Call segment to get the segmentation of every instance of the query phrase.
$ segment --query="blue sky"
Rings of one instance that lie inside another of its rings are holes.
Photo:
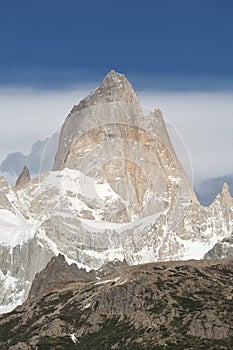
[[[114,69],[125,74],[135,88],[145,107],[159,107],[163,112],[166,119],[174,126],[186,151],[186,159],[192,160],[188,165],[188,172],[193,173],[195,183],[205,178],[233,172],[232,157],[233,135],[233,0],[117,0],[82,1],[76,0],[14,0],[0,1],[0,163],[9,152],[18,151],[29,153],[31,145],[35,140],[45,138],[57,130],[74,104],[76,104],[101,82],[110,69]]]
[[[222,80],[223,87],[232,86],[233,74],[233,0],[117,0],[82,1],[74,0],[43,0],[39,1],[25,0],[12,0],[10,1],[1,1],[0,24],[0,43],[1,47],[0,64],[0,84],[26,84],[47,87],[60,87],[65,85],[74,84],[89,80],[99,80],[112,68],[135,78],[138,87],[150,84],[156,87],[159,82],[162,88],[176,89],[185,88],[202,88],[206,86],[219,88],[219,81]]]

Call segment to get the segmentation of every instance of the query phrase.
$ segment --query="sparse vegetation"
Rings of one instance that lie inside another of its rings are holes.
[[[233,335],[232,323],[233,319],[232,312],[233,302],[230,298],[232,294],[232,272],[230,268],[223,270],[222,263],[213,270],[208,270],[209,278],[205,279],[205,271],[198,272],[199,262],[196,269],[192,268],[195,263],[184,265],[183,261],[181,266],[175,269],[170,262],[169,269],[165,264],[162,269],[156,269],[157,265],[138,266],[137,270],[129,268],[124,270],[115,284],[111,283],[96,285],[91,282],[64,287],[63,283],[61,290],[50,292],[28,302],[11,313],[0,317],[0,348],[5,350],[21,342],[26,344],[35,343],[38,350],[106,350],[208,350],[232,350]],[[200,320],[202,329],[211,329],[212,333],[208,333],[209,339],[204,338],[205,334],[197,324]],[[75,333],[77,340],[76,345],[71,338],[71,333]]]

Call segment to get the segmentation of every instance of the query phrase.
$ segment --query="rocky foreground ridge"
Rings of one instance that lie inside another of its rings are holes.
[[[60,256],[51,260],[45,270],[37,275],[27,301],[10,313],[0,316],[0,347],[5,350],[54,349],[88,349],[152,349],[156,350],[209,349],[232,349],[233,331],[232,297],[233,293],[233,259],[217,261],[193,261],[154,263],[123,268],[97,279],[92,275],[85,273],[66,263],[64,257]]]
[[[53,171],[43,174],[33,179],[25,168],[16,186],[11,188],[1,176],[0,184],[0,312],[4,312],[25,300],[36,273],[41,272],[52,257],[62,253],[69,264],[75,263],[78,267],[87,270],[97,270],[114,261],[125,262],[129,265],[160,261],[213,258],[220,252],[218,248],[207,254],[219,242],[227,239],[228,248],[221,250],[221,259],[231,254],[231,243],[233,216],[233,202],[227,184],[209,207],[202,207],[198,202],[183,168],[176,155],[167,132],[161,111],[157,108],[145,117],[134,89],[124,75],[111,71],[104,79],[98,88],[71,110],[62,127],[59,144],[54,164]]]

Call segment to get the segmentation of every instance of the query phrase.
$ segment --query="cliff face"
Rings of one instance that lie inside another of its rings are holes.
[[[148,116],[144,116],[137,96],[128,80],[121,74],[111,71],[95,91],[73,108],[63,125],[53,171],[31,180],[25,168],[22,177],[21,185],[11,188],[4,180],[0,178],[0,260],[1,264],[0,283],[0,311],[24,301],[35,275],[43,269],[52,257],[62,253],[68,261],[75,263],[81,268],[97,270],[116,259],[131,265],[156,261],[200,259],[218,242],[231,236],[233,217],[233,201],[226,186],[209,208],[202,208],[197,200],[184,171],[175,153],[167,132],[161,111],[155,108]]]
[[[231,349],[233,337],[232,299],[233,285],[233,260],[224,260],[220,262],[196,261],[159,263],[124,268],[97,281],[89,282],[79,282],[76,272],[69,266],[63,266],[65,261],[60,261],[57,266],[62,266],[61,274],[57,274],[56,286],[48,292],[46,288],[33,298],[29,298],[24,304],[9,314],[0,316],[0,346],[5,349],[89,349],[170,349]],[[73,282],[65,286],[62,271],[66,270],[66,274],[71,274]],[[35,283],[39,283],[43,280],[41,273],[35,278]],[[42,274],[50,274],[49,264]],[[84,274],[81,279],[84,280]]]

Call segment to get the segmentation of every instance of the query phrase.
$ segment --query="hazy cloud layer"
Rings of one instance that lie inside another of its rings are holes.
[[[233,147],[233,92],[227,92],[178,92],[154,91],[138,91],[146,113],[150,108],[159,107],[162,111],[168,123],[168,129],[171,133],[181,158],[191,179],[193,171],[195,185],[203,179],[233,172],[233,168],[231,151]],[[97,84],[91,84],[66,90],[43,91],[30,89],[0,89],[0,114],[1,118],[0,139],[0,162],[10,153],[17,151],[28,154],[34,141],[45,138],[57,131],[74,104],[78,103],[81,98],[85,97]]]
[[[3,161],[0,165],[0,172],[7,180],[9,184],[14,185],[18,177],[22,171],[25,165],[29,170],[31,177],[34,177],[40,174],[51,170],[53,165],[55,155],[57,150],[59,138],[59,131],[50,137],[43,140],[37,140],[32,146],[30,153],[26,155],[19,152],[10,153]]]
[[[29,153],[32,145],[37,139],[44,139],[49,136],[58,131],[65,118],[75,103],[76,103],[90,91],[94,87],[90,85],[66,90],[40,90],[17,88],[11,89],[0,88],[0,118],[1,122],[0,133],[0,161],[7,156],[8,153],[17,151],[25,153]]]

